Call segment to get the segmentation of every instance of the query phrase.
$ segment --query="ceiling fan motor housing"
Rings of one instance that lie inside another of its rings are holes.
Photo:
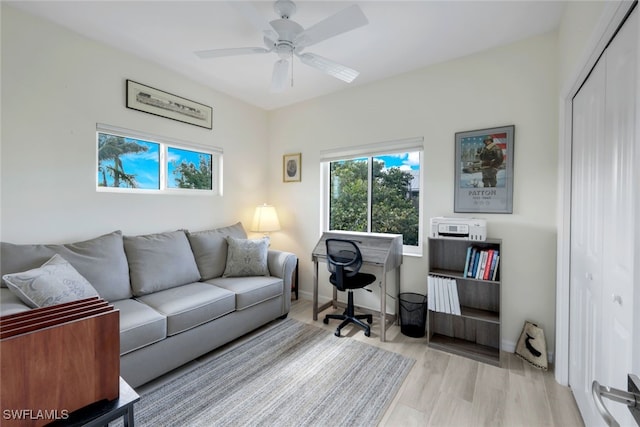
[[[288,19],[279,19],[269,22],[278,34],[278,39],[275,43],[267,38],[264,38],[264,42],[268,49],[272,49],[273,48],[278,55],[283,59],[290,58],[294,50],[301,51],[303,48],[297,49],[296,48],[294,41],[299,34],[304,30],[302,26],[295,22]]]

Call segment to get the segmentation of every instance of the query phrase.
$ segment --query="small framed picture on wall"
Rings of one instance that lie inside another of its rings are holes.
[[[294,154],[287,154],[283,155],[283,182],[301,182],[301,153],[296,153]]]

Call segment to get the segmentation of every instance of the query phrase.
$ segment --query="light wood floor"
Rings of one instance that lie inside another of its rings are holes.
[[[413,358],[416,362],[381,421],[380,427],[442,426],[461,427],[473,426],[508,427],[518,427],[559,426],[563,427],[584,426],[570,389],[556,383],[551,371],[546,372],[536,369],[511,354],[504,354],[505,366],[500,368],[428,348],[425,339],[410,338],[400,333],[400,326],[391,326],[386,333],[387,342],[380,342],[378,320],[374,317],[370,338],[365,336],[361,329],[349,325],[343,330],[341,339],[355,339]],[[264,328],[259,329],[244,336],[193,361],[188,364],[136,389],[140,393],[148,392],[232,347],[249,339]],[[307,323],[332,331],[337,327],[337,320],[325,326],[321,319],[332,310],[323,311],[318,321],[312,321],[312,303],[307,300],[293,301],[289,317]]]
[[[345,328],[340,339],[356,339],[413,358],[416,362],[396,397],[382,419],[380,426],[456,426],[503,426],[507,427],[526,426],[584,426],[570,389],[556,383],[551,370],[546,372],[535,368],[511,354],[504,354],[505,366],[500,368],[428,348],[425,339],[410,338],[400,333],[400,328],[394,325],[388,329],[386,334],[387,342],[380,342],[378,321],[375,317],[370,337],[365,337],[361,329],[350,325]],[[324,326],[321,315],[318,321],[312,321],[312,304],[309,300],[292,301],[291,318],[333,331],[339,322],[333,321]],[[327,310],[320,315],[331,312]]]

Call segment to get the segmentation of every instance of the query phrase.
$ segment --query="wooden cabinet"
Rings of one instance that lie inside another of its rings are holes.
[[[96,297],[40,308],[0,317],[0,401],[0,409],[3,413],[2,426],[27,426],[38,427],[57,419],[64,419],[72,412],[98,401],[116,399],[119,395],[120,346],[119,323],[119,312],[110,303]]]
[[[435,310],[433,304],[429,304],[427,323],[428,346],[494,365],[500,366],[501,320],[501,292],[500,269],[503,262],[501,240],[489,239],[481,242],[447,239],[429,239],[429,275],[454,280],[460,307],[460,316]],[[468,259],[467,254],[469,246],[481,251],[498,251],[499,256],[495,279],[478,279],[465,276],[465,267]],[[430,299],[436,297],[429,294]]]

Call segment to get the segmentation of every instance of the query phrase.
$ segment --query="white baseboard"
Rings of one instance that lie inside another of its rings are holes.
[[[310,292],[303,291],[299,291],[298,297],[306,300],[312,301],[313,297],[312,293]]]
[[[516,346],[516,342],[504,339],[501,342],[501,350],[507,352],[511,353],[515,352]]]

